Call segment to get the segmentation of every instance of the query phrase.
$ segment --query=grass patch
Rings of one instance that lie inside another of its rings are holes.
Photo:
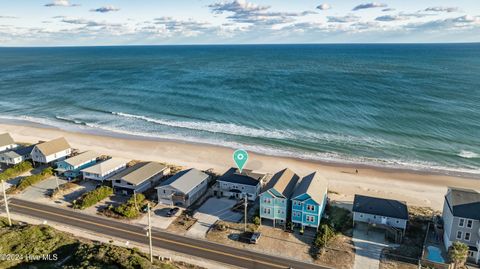
[[[20,192],[24,190],[30,186],[46,179],[52,176],[53,176],[53,168],[49,167],[45,169],[41,172],[41,173],[25,177],[15,186],[9,189],[8,192],[11,193],[15,193]]]
[[[135,248],[130,249],[102,243],[96,243],[86,240],[78,240],[68,233],[60,232],[49,226],[41,225],[25,225],[21,226],[16,224],[11,227],[1,226],[1,223],[7,222],[4,218],[0,218],[0,253],[24,256],[31,255],[39,256],[44,255],[50,255],[59,259],[48,261],[6,260],[0,260],[0,268],[34,268],[41,269],[45,268],[80,269],[122,268],[129,269],[174,269],[201,268],[199,267],[181,262],[162,262],[157,259],[150,263],[149,256]]]
[[[109,187],[105,186],[101,186],[101,187],[86,193],[82,195],[82,196],[79,200],[75,200],[73,206],[73,208],[78,209],[82,209],[82,210],[94,205],[104,199],[112,195],[113,193],[113,189]]]
[[[1,173],[0,174],[0,181],[7,180],[16,177],[33,169],[31,162],[25,161],[5,170]]]
[[[145,196],[142,194],[138,193],[137,195],[136,193],[134,198],[133,194],[132,197],[128,199],[125,203],[111,209],[113,212],[121,216],[129,219],[133,219],[139,217],[140,215],[140,210],[145,201]],[[135,202],[135,198],[136,196],[136,205]]]

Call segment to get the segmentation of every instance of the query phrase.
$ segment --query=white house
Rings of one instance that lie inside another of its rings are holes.
[[[84,179],[89,179],[94,180],[103,181],[116,174],[126,169],[129,160],[120,158],[113,157],[113,158],[104,161],[87,168],[81,170]]]
[[[164,182],[157,188],[158,202],[164,204],[174,206],[172,205],[187,207],[192,204],[206,192],[210,176],[196,169],[190,169],[179,172]]]
[[[17,147],[13,139],[10,135],[9,133],[2,133],[4,134],[0,134],[0,152],[7,151]]]
[[[9,165],[15,165],[27,160],[31,159],[31,155],[30,154],[32,151],[35,145],[30,145],[32,146],[20,147],[15,148],[12,150],[0,153],[0,163],[3,163]]]
[[[390,227],[394,229],[400,229],[400,230],[404,236],[408,220],[408,210],[405,202],[389,199],[359,195],[355,195],[353,205],[353,219],[354,223],[361,222],[380,227]]]
[[[33,151],[32,149],[31,156],[33,161],[39,163],[50,163],[56,161],[62,160],[68,157],[72,153],[72,149],[68,142],[62,137],[46,142],[40,143],[34,146]]]
[[[116,192],[119,192],[128,195],[135,193],[140,193],[145,191],[151,187],[155,186],[162,178],[169,174],[170,168],[164,165],[157,162],[142,162],[144,163],[139,163],[111,177],[112,186]]]
[[[261,188],[265,182],[266,174],[255,173],[251,170],[243,169],[241,173],[237,168],[231,168],[219,178],[218,177],[217,182],[214,188],[214,195],[219,196],[232,197],[238,199],[244,199],[245,195],[249,200],[254,201],[260,193]]]

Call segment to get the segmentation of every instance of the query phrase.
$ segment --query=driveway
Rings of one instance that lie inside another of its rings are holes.
[[[167,206],[160,204],[158,204],[158,205],[152,208],[151,220],[152,226],[153,227],[161,229],[167,229],[167,228],[182,212],[182,210],[179,210],[176,214],[176,215],[171,217],[167,217],[167,212],[174,207]],[[139,224],[148,225],[148,216],[145,214],[146,215],[139,220]]]
[[[386,247],[396,246],[387,242],[386,243],[384,231],[379,229],[367,229],[368,225],[361,223],[356,223],[356,227],[353,231],[353,242],[356,250],[355,252],[354,269],[378,269],[382,250]]]
[[[46,199],[51,199],[48,196],[49,192],[57,187],[56,180],[56,178],[57,177],[53,176],[49,178],[35,184],[26,188],[22,193],[18,195],[18,198],[31,201],[38,202],[44,201]],[[59,178],[58,179],[58,184],[62,184],[68,181],[65,180],[60,178]]]
[[[205,238],[206,234],[211,226],[218,220],[233,222],[237,222],[241,220],[243,216],[242,214],[232,211],[231,209],[238,201],[225,198],[218,198],[214,197],[209,199],[195,212],[194,217],[198,220],[189,230],[185,235],[200,238]]]

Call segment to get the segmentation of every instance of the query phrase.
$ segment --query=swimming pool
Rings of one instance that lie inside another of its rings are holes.
[[[429,246],[427,247],[428,253],[427,259],[431,261],[441,263],[445,263],[445,259],[443,258],[441,254],[441,250],[438,247],[434,246]]]

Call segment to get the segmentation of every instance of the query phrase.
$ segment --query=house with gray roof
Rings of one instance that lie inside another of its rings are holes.
[[[81,175],[81,170],[90,166],[96,164],[97,160],[100,156],[99,154],[93,151],[86,151],[72,157],[60,161],[56,163],[57,167],[55,170],[59,175],[63,175],[67,178],[75,178]]]
[[[0,134],[0,152],[8,151],[18,146],[16,145],[13,139],[9,133],[2,133],[4,134]]]
[[[291,199],[291,220],[294,226],[302,229],[305,227],[312,227],[318,229],[322,217],[327,203],[328,181],[317,172],[314,172],[302,178],[296,186]]]
[[[158,184],[163,177],[167,176],[170,172],[170,168],[160,163],[156,162],[142,162],[134,165],[111,177],[112,186],[117,193],[121,193],[126,195],[130,195],[134,193],[141,193]]]
[[[185,170],[178,173],[163,182],[157,187],[158,202],[167,205],[174,206],[188,207],[194,203],[206,192],[210,176],[202,171],[193,168],[191,169]]]
[[[0,153],[0,163],[3,163],[9,165],[15,165],[27,160],[31,159],[31,155],[30,154],[32,150],[35,145],[31,145],[29,146],[22,146],[15,148],[12,150]]]
[[[31,153],[32,158],[33,162],[46,164],[65,159],[71,155],[72,151],[71,147],[65,138],[61,137],[50,141],[40,143],[35,145]]]
[[[469,261],[479,264],[480,262],[480,192],[476,190],[450,187],[447,192],[444,198],[444,203],[442,215],[444,226],[444,230],[443,239],[446,250],[450,247],[454,241],[459,241],[466,244],[469,248],[468,257]]]
[[[291,170],[286,168],[274,174],[265,187],[265,191],[260,194],[260,220],[267,219],[272,221],[274,228],[276,224],[286,225],[290,212],[290,200],[299,179],[299,176]]]
[[[126,169],[129,162],[129,160],[121,158],[113,157],[89,167],[85,168],[81,170],[84,179],[88,179],[100,181],[109,180],[111,176],[112,176]]]
[[[217,179],[217,182],[214,187],[214,195],[219,196],[230,197],[238,199],[244,199],[246,196],[248,200],[252,201],[256,200],[265,181],[267,175],[265,174],[253,172],[252,170],[244,169],[240,172],[237,168],[229,168],[222,176]]]
[[[384,227],[385,228],[389,227],[393,229],[400,229],[401,235],[405,234],[409,216],[406,202],[390,199],[360,195],[355,195],[353,205],[353,220],[354,224],[360,222],[379,227]]]

